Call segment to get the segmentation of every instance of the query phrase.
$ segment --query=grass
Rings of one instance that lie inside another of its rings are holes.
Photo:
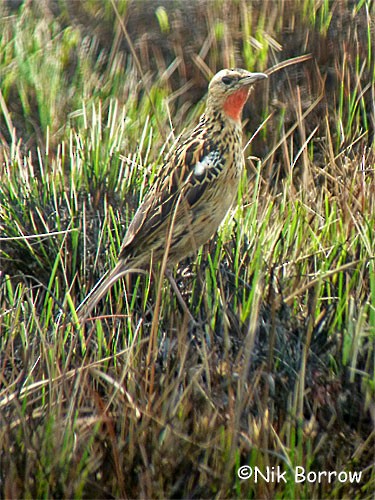
[[[373,459],[375,294],[374,242],[374,95],[375,71],[371,33],[374,4],[370,2],[306,2],[198,2],[190,7],[195,16],[206,21],[192,26],[178,9],[151,2],[148,9],[125,2],[50,3],[0,7],[0,159],[0,479],[1,497],[81,497],[372,498],[375,480]],[[241,183],[237,206],[211,241],[195,257],[184,260],[174,271],[178,286],[199,326],[189,325],[167,281],[145,273],[116,284],[84,331],[74,321],[76,308],[103,273],[114,265],[127,225],[162,164],[162,157],[186,124],[199,116],[210,74],[231,63],[270,72],[269,85],[252,96],[244,114],[244,145],[256,134],[245,150],[247,168]],[[361,481],[294,481],[294,470],[301,465],[310,473],[322,471],[362,471]],[[241,480],[236,472],[245,464],[254,468],[286,471],[287,481]],[[126,22],[120,24],[114,7]]]

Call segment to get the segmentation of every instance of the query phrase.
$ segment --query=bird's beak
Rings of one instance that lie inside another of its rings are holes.
[[[241,84],[246,85],[251,85],[256,82],[256,81],[261,80],[268,78],[268,76],[264,73],[250,73],[250,72],[245,76],[243,77],[239,80]]]

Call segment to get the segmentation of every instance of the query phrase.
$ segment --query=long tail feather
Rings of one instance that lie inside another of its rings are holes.
[[[113,285],[121,278],[126,275],[130,271],[124,262],[120,260],[120,261],[115,267],[103,280],[99,281],[97,285],[79,306],[77,310],[79,321],[82,325],[87,318],[88,318],[92,311],[98,303],[106,294]]]

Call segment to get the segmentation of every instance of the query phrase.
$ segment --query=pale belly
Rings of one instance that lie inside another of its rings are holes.
[[[237,172],[232,171],[232,178],[219,180],[222,184],[220,189],[211,189],[206,195],[205,201],[199,207],[195,207],[194,213],[194,217],[189,220],[187,224],[184,233],[179,235],[174,235],[179,240],[176,256],[173,250],[174,245],[171,245],[169,256],[169,262],[176,263],[179,259],[181,254],[189,255],[194,253],[212,237],[232,207],[237,197],[239,178],[240,180],[241,169]]]

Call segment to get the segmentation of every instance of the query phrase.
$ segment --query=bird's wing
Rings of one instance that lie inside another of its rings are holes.
[[[220,173],[223,167],[222,156],[218,150],[204,135],[200,134],[192,137],[184,142],[170,155],[162,169],[159,178],[137,211],[129,227],[122,246],[121,253],[127,254],[129,249],[148,239],[169,217],[177,205],[183,201],[185,208],[192,209],[200,202],[207,188]]]

